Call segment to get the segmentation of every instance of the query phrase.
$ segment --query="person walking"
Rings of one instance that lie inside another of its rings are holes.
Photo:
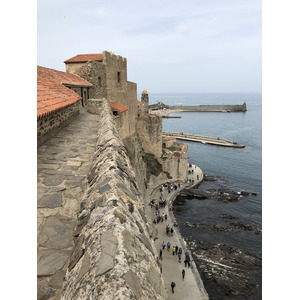
[[[173,255],[174,257],[176,249],[174,245],[172,249]]]
[[[181,255],[182,254],[178,253],[178,260],[180,264],[181,262]]]
[[[190,268],[190,258],[189,256],[187,260],[188,268]]]
[[[163,260],[162,255],[162,249],[160,249],[160,259]]]
[[[165,245],[166,245],[164,241],[163,240],[162,247],[163,251],[165,249]]]
[[[178,246],[176,244],[175,251],[176,256],[178,252]]]
[[[182,278],[184,281],[185,274],[185,270],[183,268],[182,273]]]
[[[170,251],[170,242],[168,242],[167,245],[167,251]]]
[[[172,293],[174,293],[174,287],[176,286],[175,282],[172,282],[171,285]]]

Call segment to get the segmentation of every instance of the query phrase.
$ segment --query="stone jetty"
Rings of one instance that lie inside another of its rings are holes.
[[[159,114],[163,116],[167,116],[172,113],[179,112],[245,112],[247,111],[246,102],[245,102],[241,105],[205,105],[185,106],[179,105],[181,106],[175,106],[165,105],[164,103],[160,102],[159,103],[151,105],[149,105],[149,112],[156,114]]]
[[[181,133],[173,132],[163,132],[163,135],[166,136],[173,137],[177,139],[183,140],[196,142],[200,142],[204,144],[208,144],[221,146],[228,147],[241,148],[245,148],[245,145],[243,144],[236,143],[236,142],[225,139],[211,137],[203,136],[192,134]]]

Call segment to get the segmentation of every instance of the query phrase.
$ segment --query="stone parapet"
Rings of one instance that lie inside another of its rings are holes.
[[[107,102],[103,101],[101,110],[99,136],[94,157],[94,162],[87,178],[88,186],[83,198],[74,235],[76,239],[63,285],[62,299],[163,299],[167,297],[165,286],[156,260],[157,254],[153,241],[149,238],[149,225],[145,220],[142,197],[136,185],[133,171],[124,146],[115,125],[110,108]]]
[[[101,110],[103,105],[103,102],[106,101],[104,98],[102,99],[88,99],[87,104],[87,109],[89,113],[100,115],[101,114]]]

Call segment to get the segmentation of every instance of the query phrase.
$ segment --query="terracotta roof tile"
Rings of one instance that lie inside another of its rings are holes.
[[[147,89],[146,91],[145,88],[142,92],[142,94],[147,94],[148,95]]]
[[[127,111],[128,109],[127,107],[115,102],[111,102],[109,103],[111,108],[114,109],[116,109],[122,112]]]
[[[38,66],[37,69],[37,117],[40,118],[50,114],[64,107],[66,107],[80,100],[81,98],[78,94],[64,85],[64,84],[68,85],[77,86],[88,87],[92,85],[78,76],[73,74],[66,73],[52,69],[42,67]]]
[[[76,56],[64,61],[64,63],[83,63],[87,62],[91,60],[96,61],[102,61],[102,54],[80,54]]]
[[[139,106],[143,103],[141,101],[137,100],[137,105]]]

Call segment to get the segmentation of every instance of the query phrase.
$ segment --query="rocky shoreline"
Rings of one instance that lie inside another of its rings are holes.
[[[261,276],[262,262],[261,253],[237,247],[226,242],[218,242],[212,238],[214,234],[231,235],[238,234],[256,236],[260,239],[261,230],[252,225],[246,224],[238,217],[230,214],[222,213],[215,219],[208,218],[207,222],[191,222],[187,220],[181,224],[181,233],[186,241],[188,249],[191,251],[196,265],[203,281],[205,288],[210,298],[215,300],[228,299],[234,299],[238,300],[249,299],[261,299]],[[235,202],[239,201],[242,197],[253,196],[257,194],[243,191],[239,192],[218,189],[202,190],[192,189],[190,190],[186,189],[181,191],[179,196],[174,203],[174,211],[179,214],[185,211],[188,199],[195,198],[201,200],[207,199],[212,201]],[[192,237],[193,230],[197,230],[197,236],[201,238]],[[207,180],[213,181],[213,177]]]
[[[261,299],[261,286],[256,282],[260,280],[262,263],[262,259],[254,253],[232,246],[202,240],[197,243],[193,241],[188,241],[188,246],[191,250],[196,264],[199,270],[206,289],[211,299],[217,300],[220,299]]]

